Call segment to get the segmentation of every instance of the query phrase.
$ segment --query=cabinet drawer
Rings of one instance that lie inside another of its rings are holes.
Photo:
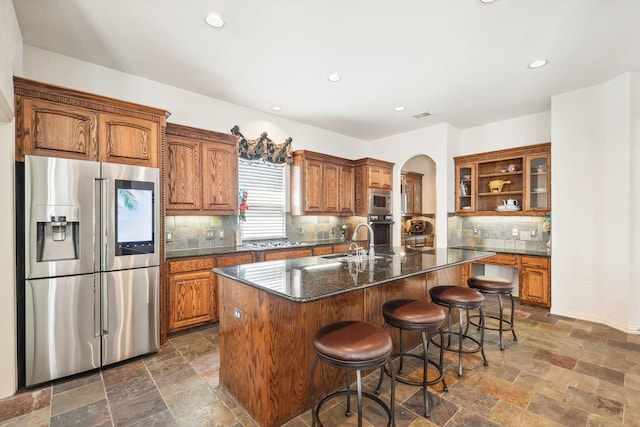
[[[215,267],[215,260],[211,257],[201,257],[192,259],[177,261],[169,261],[169,273],[186,272],[194,271],[211,269]]]
[[[264,252],[262,255],[262,260],[267,261],[283,260],[303,257],[307,257],[312,255],[312,248],[306,248],[304,249],[287,250],[283,250]]]
[[[517,255],[499,253],[494,256],[475,261],[473,263],[489,264],[502,265],[513,267],[517,267]]]
[[[254,262],[253,253],[246,253],[242,254],[228,255],[217,256],[216,258],[217,266],[220,267],[232,266],[251,263]]]
[[[333,252],[332,246],[320,246],[318,247],[314,247],[313,250],[313,255],[317,256],[320,255],[332,254]]]
[[[349,246],[351,245],[347,243],[345,244],[338,244],[333,246],[333,253],[345,253],[349,251]]]
[[[523,267],[537,267],[547,269],[549,265],[549,258],[542,256],[521,256],[521,263]]]

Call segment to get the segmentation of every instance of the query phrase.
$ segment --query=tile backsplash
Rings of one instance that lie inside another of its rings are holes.
[[[236,245],[235,240],[237,221],[236,216],[167,216],[165,224],[166,234],[166,251],[185,249],[231,247]],[[351,238],[351,232],[357,223],[367,220],[363,217],[306,216],[295,216],[287,215],[286,222],[286,238],[293,241],[317,242],[319,241],[340,239],[345,230],[347,240]]]
[[[500,249],[508,249],[542,251],[547,251],[547,243],[550,238],[550,233],[543,230],[543,223],[546,217],[542,216],[470,216],[466,217],[451,215],[448,219],[448,240],[449,246],[475,246]]]

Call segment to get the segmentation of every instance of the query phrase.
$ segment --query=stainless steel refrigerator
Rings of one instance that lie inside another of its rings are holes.
[[[24,156],[24,279],[18,298],[24,320],[18,323],[23,344],[24,385],[29,386],[78,373],[159,350],[159,170],[154,168],[36,156]]]

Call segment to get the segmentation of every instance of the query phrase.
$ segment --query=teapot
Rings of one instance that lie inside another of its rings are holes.
[[[504,200],[503,199],[503,204],[506,208],[513,209],[519,207],[518,200],[509,198],[510,199]]]

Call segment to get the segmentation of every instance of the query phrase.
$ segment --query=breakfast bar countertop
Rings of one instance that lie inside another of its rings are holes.
[[[358,267],[355,263],[339,260],[340,255],[343,259],[346,254],[339,254],[298,258],[286,260],[261,262],[213,269],[214,273],[295,302],[309,302],[400,279],[492,256],[495,252],[450,248],[442,248],[430,250],[416,250],[406,247],[398,247],[376,251],[377,258],[372,265],[367,261]]]

